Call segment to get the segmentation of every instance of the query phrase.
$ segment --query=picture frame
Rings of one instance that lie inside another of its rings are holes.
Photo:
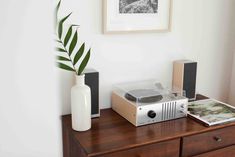
[[[172,14],[172,10],[173,0],[103,0],[103,34],[111,34],[130,33],[153,32],[170,32],[171,30]],[[148,7],[148,3],[143,1],[149,1],[153,4]]]

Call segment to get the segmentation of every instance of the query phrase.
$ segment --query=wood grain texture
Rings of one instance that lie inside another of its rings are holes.
[[[233,127],[228,127],[221,129],[216,130],[191,136],[185,137],[184,136],[183,141],[182,150],[183,148],[182,155],[183,157],[192,156],[196,155],[213,150],[221,148],[235,144],[235,126],[231,126]]]
[[[123,116],[124,117],[126,117],[133,125],[137,125],[136,117],[137,109],[135,106],[136,105],[131,104],[134,102],[127,101],[120,96],[114,92],[111,95],[112,109]],[[133,114],[130,114],[131,113]]]
[[[179,149],[180,139],[176,139],[174,140],[167,141],[165,142],[161,142],[156,144],[146,145],[144,146],[131,149],[117,152],[104,155],[98,156],[101,157],[179,157]]]
[[[70,137],[70,157],[87,157],[87,154],[83,148],[80,144],[79,141],[78,141],[74,138]]]
[[[235,155],[235,145],[232,146],[220,149],[206,153],[199,155],[193,157],[234,157]]]
[[[179,62],[180,61],[174,61],[173,64],[173,82],[172,87],[177,87],[179,90],[183,90],[183,80],[184,68],[184,64]]]
[[[70,142],[70,147],[71,148],[63,147],[70,150],[73,148],[73,152],[77,157],[82,156],[102,156],[106,154],[133,149],[146,146],[146,145],[155,144],[166,141],[178,139],[184,137],[202,133],[230,126],[235,126],[235,123],[231,123],[209,127],[206,127],[199,123],[189,118],[183,118],[154,124],[138,127],[134,126],[114,111],[110,109],[101,110],[101,118],[92,119],[92,126],[91,130],[84,132],[77,132],[72,130],[71,121],[71,116],[67,115],[62,117],[62,122],[64,127],[69,133],[72,143]],[[198,97],[198,99],[202,99],[205,97]],[[71,146],[72,145],[76,145],[77,146]]]

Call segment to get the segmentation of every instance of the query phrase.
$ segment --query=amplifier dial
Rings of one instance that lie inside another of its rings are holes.
[[[156,116],[156,113],[152,110],[151,109],[148,113],[148,117],[153,118],[157,117]]]

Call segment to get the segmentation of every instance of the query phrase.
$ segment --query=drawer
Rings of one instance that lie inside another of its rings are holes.
[[[113,153],[108,154],[99,156],[100,157],[179,157],[180,141],[180,139],[175,139],[177,140],[172,140],[155,144],[148,145],[142,146],[136,148],[130,149],[124,151],[120,151]]]
[[[221,149],[220,149],[210,152],[195,156],[193,157],[234,157],[235,155],[235,145],[228,147]]]
[[[192,156],[200,154],[211,151],[217,149],[229,146],[235,144],[235,126],[231,126],[233,127],[229,127],[212,131],[207,132],[195,135],[184,137],[183,136],[182,152],[182,156],[185,157]]]

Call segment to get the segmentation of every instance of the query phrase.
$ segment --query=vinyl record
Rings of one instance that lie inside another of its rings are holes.
[[[157,102],[161,100],[162,100],[163,96],[158,92],[152,89],[135,89],[137,90],[132,90],[128,92],[125,94],[125,98],[131,101],[136,102],[138,97],[138,102],[143,103],[152,103]]]

